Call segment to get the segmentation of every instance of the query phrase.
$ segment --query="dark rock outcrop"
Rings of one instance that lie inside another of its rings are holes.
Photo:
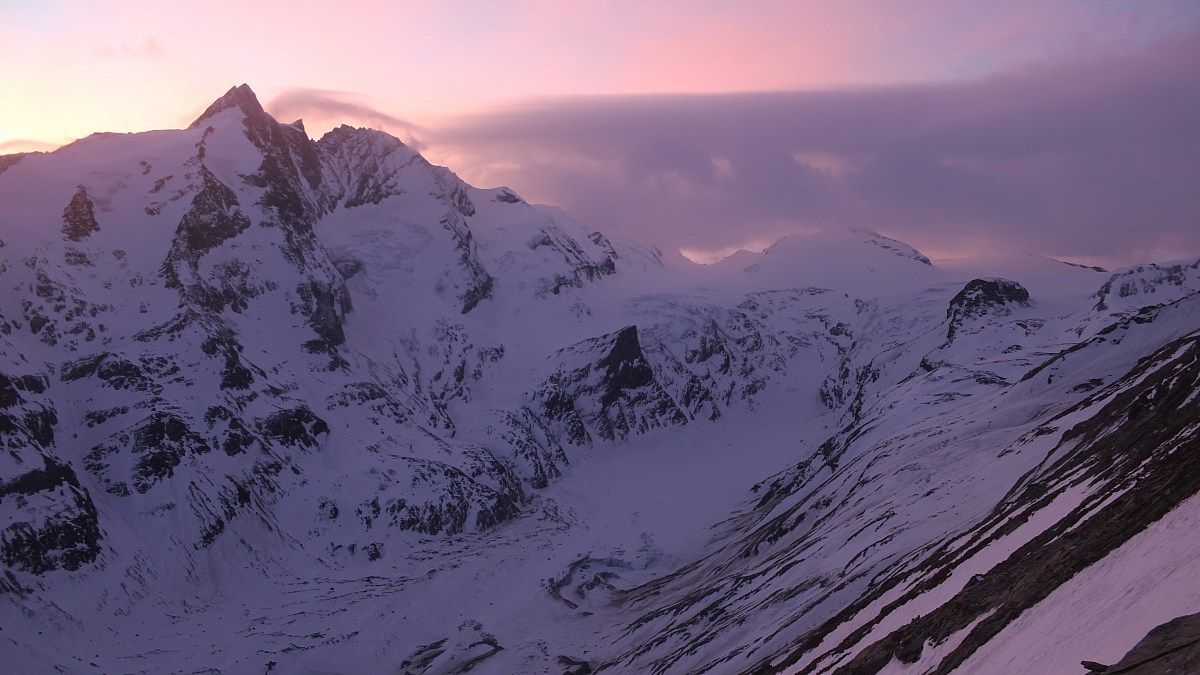
[[[1111,665],[1095,664],[1088,669],[1107,675],[1125,674],[1130,675],[1188,675],[1195,672],[1200,660],[1200,613],[1178,617],[1154,628],[1119,661]]]
[[[1180,292],[1186,293],[1200,291],[1200,260],[1189,263],[1139,265],[1113,274],[1096,293],[1097,302],[1093,309],[1097,311],[1108,311],[1122,299],[1140,296],[1144,298],[1135,304],[1141,305],[1150,305],[1150,299],[1144,297],[1157,295],[1163,298],[1158,302],[1168,302],[1175,299],[1173,295]]]
[[[278,411],[261,422],[261,431],[265,437],[283,445],[301,449],[311,449],[320,447],[322,438],[329,433],[329,425],[305,406],[300,406],[295,408]]]
[[[85,187],[79,186],[63,213],[63,222],[62,231],[65,238],[74,242],[82,241],[100,229],[99,225],[95,217],[94,204],[90,198]]]
[[[577,445],[590,443],[592,434],[604,440],[615,440],[656,427],[685,424],[691,419],[656,380],[655,373],[642,350],[636,326],[629,326],[614,333],[585,341],[560,352],[566,362],[576,364],[561,369],[549,378],[533,396],[535,408],[557,435],[569,443]]]
[[[562,470],[569,462],[561,445],[544,423],[529,408],[522,408],[516,412],[504,414],[503,426],[498,433],[500,439],[511,449],[514,471],[530,486],[536,489],[547,487],[551,481],[561,476]]]
[[[556,273],[554,277],[543,280],[537,294],[544,296],[546,293],[557,295],[565,288],[582,288],[584,284],[615,273],[618,255],[608,240],[598,232],[589,235],[589,240],[603,251],[604,257],[598,260],[590,256],[577,241],[557,227],[545,227],[529,244],[530,249],[551,251],[567,264],[569,273]]]
[[[243,83],[230,89],[222,96],[215,101],[195,120],[189,125],[187,129],[196,129],[216,115],[228,109],[235,108],[239,109],[245,117],[260,117],[266,115],[254,92],[247,84]]]
[[[28,156],[42,154],[39,152],[28,152],[24,153],[19,153],[0,155],[0,175],[15,165],[21,160]]]
[[[1011,313],[1011,306],[1029,306],[1030,300],[1028,290],[1016,282],[1004,279],[974,279],[966,284],[962,290],[952,298],[946,313],[949,324],[947,335],[947,342],[951,342],[967,321],[980,318],[986,315],[1005,316]]]
[[[338,205],[344,208],[353,208],[367,204],[380,204],[384,199],[403,193],[399,177],[401,170],[412,164],[428,164],[423,158],[396,138],[380,131],[353,128],[343,124],[327,133],[315,144],[326,168],[326,207],[331,209]]]
[[[97,510],[87,490],[82,487],[70,466],[43,454],[43,467],[26,472],[0,486],[0,503],[8,521],[0,532],[0,561],[7,567],[35,574],[42,574],[57,569],[73,571],[96,560],[100,553],[102,536]]]
[[[56,412],[45,399],[48,382],[46,378],[33,375],[11,376],[0,373],[0,449],[5,450],[0,455],[0,562],[12,569],[39,575],[56,569],[75,570],[96,560],[101,550],[100,543],[103,537],[95,504],[69,464],[54,456]]]
[[[469,531],[487,530],[520,514],[520,491],[499,491],[473,478],[458,468],[442,462],[412,458],[403,458],[396,463],[397,474],[406,480],[386,483],[379,492],[360,502],[354,513],[367,532],[381,526],[428,535],[454,535]],[[503,481],[515,488],[516,481]]]
[[[228,285],[204,283],[199,272],[199,263],[202,256],[249,228],[252,223],[242,210],[235,193],[206,168],[200,167],[201,185],[188,210],[178,224],[173,242],[162,267],[168,286],[177,289],[189,300],[204,308],[217,311],[228,305],[244,308],[248,293],[238,291]]]
[[[118,433],[108,441],[93,448],[84,458],[85,469],[105,483],[108,492],[118,495],[130,495],[130,486],[143,495],[157,484],[174,476],[175,470],[186,457],[210,452],[211,448],[202,436],[194,431],[182,417],[171,412],[157,411],[125,431]],[[118,454],[132,454],[132,470],[128,476],[114,474],[112,466]]]

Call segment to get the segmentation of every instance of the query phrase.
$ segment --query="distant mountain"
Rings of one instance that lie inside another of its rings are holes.
[[[908,245],[866,230],[802,235],[704,267],[584,227],[558,210],[529,204],[509,188],[477,189],[382,131],[341,127],[312,142],[300,122],[279,124],[244,85],[230,89],[185,130],[94,135],[52,152],[0,157],[0,602],[0,655],[14,672],[722,673],[731,672],[1084,672],[1080,661],[1115,664],[1154,627],[1197,610],[1200,594],[1193,572],[1200,498],[1200,259],[1106,271],[1036,258],[1009,274],[948,272]]]

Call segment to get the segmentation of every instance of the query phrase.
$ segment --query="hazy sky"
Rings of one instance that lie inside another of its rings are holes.
[[[596,227],[703,255],[743,246],[761,246],[788,232],[842,225],[871,227],[943,256],[1004,245],[1109,265],[1200,254],[1200,2],[1092,0],[931,0],[547,1],[229,2],[0,0],[0,153],[54,147],[92,132],[182,127],[229,87],[247,81],[270,111],[286,122],[302,116],[314,137],[340,121],[391,130],[481,187],[506,183],[530,199],[558,203]]]

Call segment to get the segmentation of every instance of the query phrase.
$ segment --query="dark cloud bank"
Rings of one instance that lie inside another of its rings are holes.
[[[507,184],[532,198],[554,201],[593,226],[671,248],[715,250],[807,229],[843,226],[873,228],[938,254],[1011,248],[1114,266],[1159,259],[1200,256],[1200,38],[1199,34],[1140,51],[1066,63],[1033,65],[973,82],[814,92],[614,97],[545,100],[497,113],[460,119],[456,125],[426,132],[422,139],[451,159],[451,166],[479,185]]]

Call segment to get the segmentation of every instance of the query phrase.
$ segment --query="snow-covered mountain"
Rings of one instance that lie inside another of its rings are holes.
[[[384,132],[341,127],[312,142],[300,123],[279,124],[243,84],[216,101],[186,130],[94,135],[53,152],[0,157],[0,545],[0,659],[12,672],[717,673],[752,672],[1084,672],[1081,660],[1113,665],[1156,625],[1200,611],[1195,530],[1200,517],[1200,260],[1138,266],[1112,273],[1033,256],[940,268],[912,247],[868,231],[799,235],[705,268],[584,227],[558,210],[529,204],[508,188],[476,189]]]

